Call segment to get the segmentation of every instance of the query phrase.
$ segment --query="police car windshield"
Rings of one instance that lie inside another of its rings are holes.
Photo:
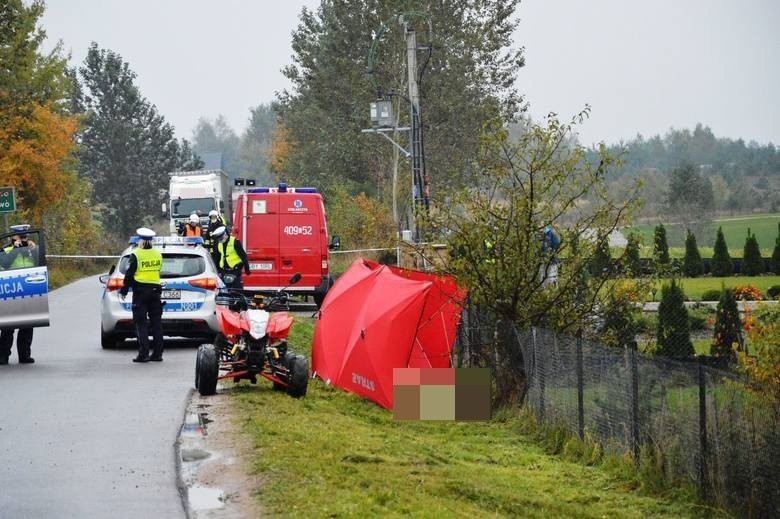
[[[163,266],[160,274],[161,278],[169,278],[188,277],[200,275],[204,273],[206,268],[206,263],[203,257],[196,255],[172,253],[163,253]],[[122,257],[118,269],[121,274],[125,274],[129,265],[130,255]]]
[[[207,215],[210,210],[215,209],[214,204],[214,200],[209,198],[198,198],[196,199],[177,199],[171,201],[171,213],[173,217],[188,217],[193,213],[200,212],[203,216]]]

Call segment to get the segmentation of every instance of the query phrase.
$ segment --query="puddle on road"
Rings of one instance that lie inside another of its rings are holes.
[[[204,510],[220,508],[224,506],[224,492],[220,489],[197,486],[193,486],[188,489],[188,499],[191,510]]]
[[[189,413],[186,418],[181,430],[181,435],[190,437],[205,436],[207,435],[207,424],[211,423],[214,421],[208,418],[208,413]]]

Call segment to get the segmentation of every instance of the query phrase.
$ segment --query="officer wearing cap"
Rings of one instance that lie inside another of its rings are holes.
[[[214,231],[220,227],[227,226],[224,216],[221,216],[217,210],[213,209],[209,212],[209,220],[204,239],[204,243],[209,250],[216,265],[219,260],[219,254],[216,249],[216,242],[212,237]]]
[[[219,255],[217,263],[218,268],[223,280],[229,288],[242,288],[242,269],[249,275],[249,262],[241,242],[232,236],[228,236],[227,227],[221,226],[212,233],[212,237],[216,243],[217,254]],[[225,280],[224,274],[233,274],[234,280],[229,283]]]
[[[162,255],[159,250],[152,248],[152,242],[155,232],[147,228],[138,228],[136,233],[140,239],[138,245],[133,251],[129,259],[129,264],[120,293],[123,300],[132,286],[133,291],[132,310],[138,343],[138,355],[131,360],[135,362],[162,361],[163,347],[161,287],[160,274],[163,262]],[[153,338],[151,357],[149,340],[150,324]]]
[[[0,251],[0,269],[17,269],[37,266],[37,248],[35,243],[28,239],[29,224],[11,226],[9,230],[15,233],[11,238],[11,242]],[[30,364],[36,362],[31,356],[31,347],[33,336],[33,328],[18,328],[16,341],[19,364]],[[1,328],[0,333],[0,365],[8,364],[13,342],[14,328]]]

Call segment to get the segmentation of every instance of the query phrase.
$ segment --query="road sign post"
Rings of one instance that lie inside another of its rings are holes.
[[[4,230],[8,228],[8,218],[7,213],[16,211],[15,192],[15,187],[0,187],[0,213],[3,213]]]

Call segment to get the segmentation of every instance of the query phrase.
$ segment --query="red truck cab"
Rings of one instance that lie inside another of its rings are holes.
[[[329,249],[339,247],[339,239],[335,235],[329,244],[325,212],[322,197],[315,188],[289,188],[283,182],[276,187],[262,187],[248,189],[237,196],[234,206],[233,235],[242,242],[249,261],[250,275],[242,277],[245,291],[270,292],[286,287],[291,276],[296,273],[302,274],[301,281],[286,289],[290,292],[313,296],[315,303],[319,306],[333,282],[330,272]]]

